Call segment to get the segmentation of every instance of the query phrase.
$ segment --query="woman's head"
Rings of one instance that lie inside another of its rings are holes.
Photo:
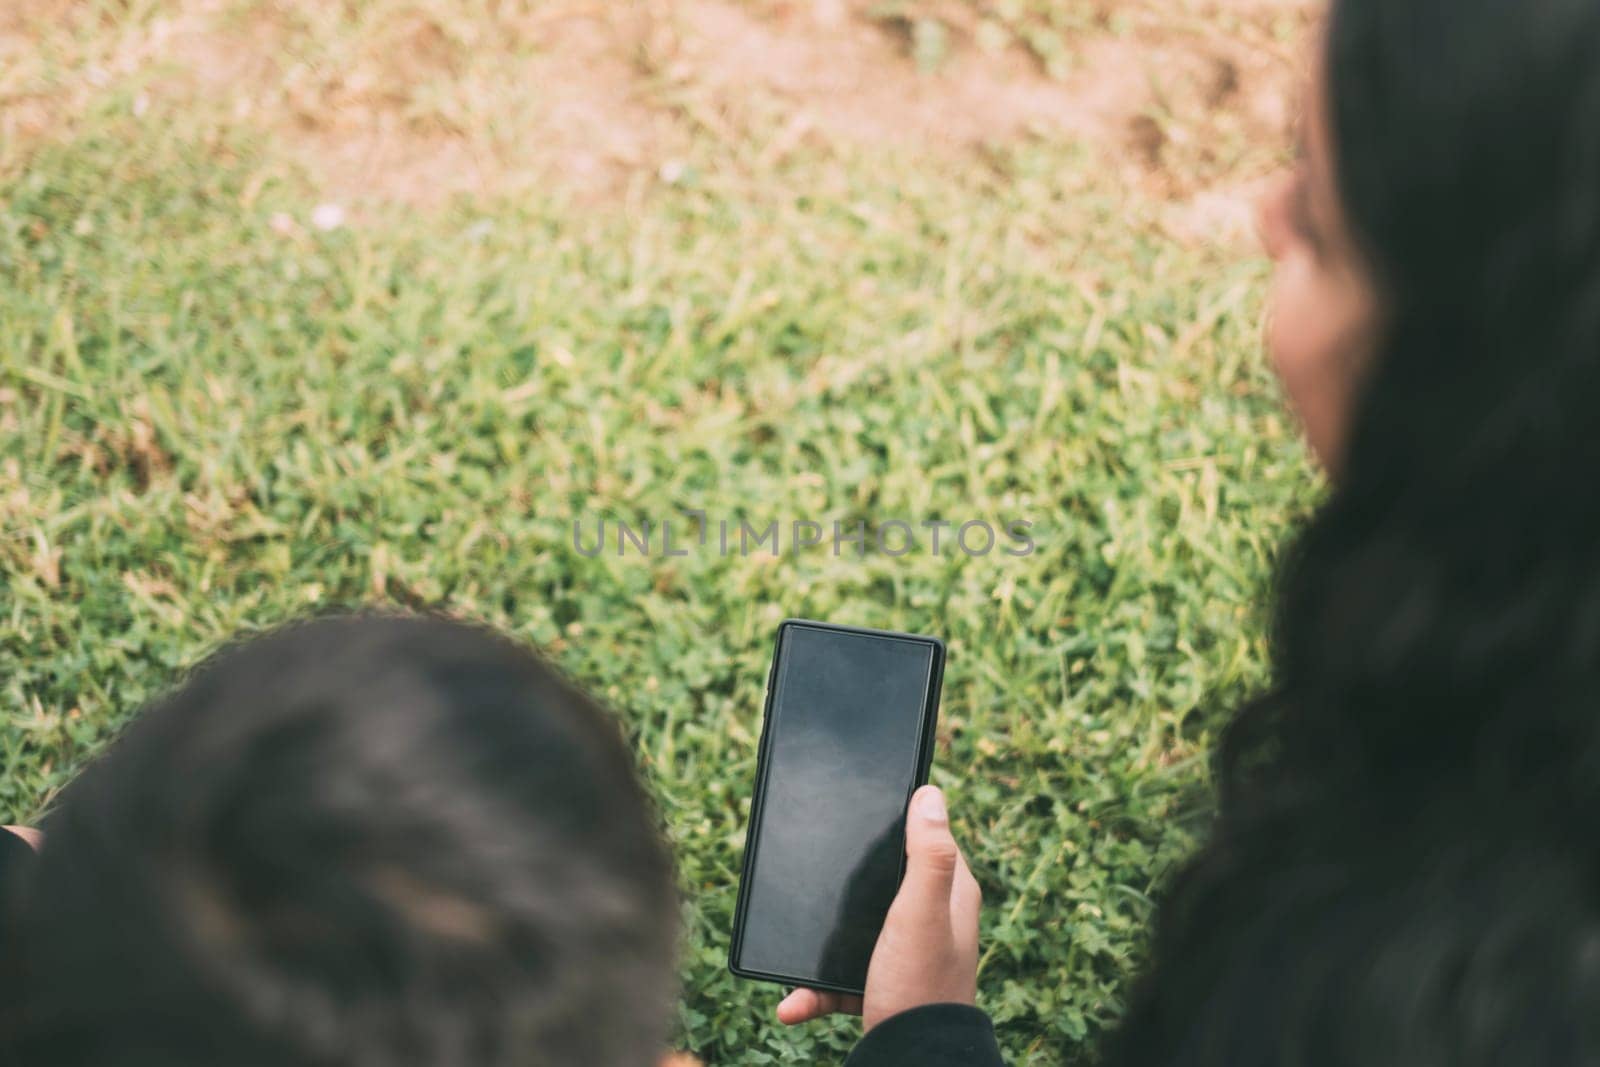
[[[614,720],[525,649],[485,630],[437,619],[352,616],[293,626],[225,650],[137,720],[111,751],[70,786],[19,906],[14,940],[0,956],[0,1060],[51,1064],[530,1064],[647,1064],[660,1054],[672,1000],[675,904],[669,860]]]
[[[1316,453],[1340,477],[1357,453],[1394,476],[1430,481],[1466,464],[1495,462],[1508,446],[1531,449],[1552,436],[1543,424],[1587,372],[1569,357],[1600,342],[1596,230],[1600,225],[1600,80],[1592,60],[1600,13],[1592,0],[1544,0],[1512,7],[1492,0],[1341,0],[1333,6],[1308,102],[1302,158],[1294,179],[1278,184],[1263,202],[1262,232],[1278,266],[1269,346]]]
[[[1600,461],[1600,201],[1600,0],[1334,0],[1312,104],[1299,189],[1268,201],[1263,227],[1279,264],[1272,351],[1316,448],[1336,474],[1330,495],[1284,560],[1274,636],[1272,689],[1230,720],[1220,750],[1221,815],[1212,840],[1178,880],[1163,908],[1152,968],[1107,1063],[1150,1064],[1588,1064],[1600,1053],[1593,1001],[1600,984],[1600,872],[1594,834],[1600,818],[1600,502],[1590,485]]]
[[[1360,767],[1382,757],[1497,763],[1529,746],[1593,744],[1600,764],[1590,700],[1600,686],[1600,505],[1586,485],[1600,453],[1600,72],[1592,48],[1600,38],[1600,0],[1336,0],[1323,42],[1297,193],[1268,207],[1264,228],[1280,263],[1273,352],[1314,442],[1336,473],[1335,490],[1289,558],[1279,606],[1275,680],[1301,724],[1277,744],[1305,743],[1306,754],[1343,752]]]

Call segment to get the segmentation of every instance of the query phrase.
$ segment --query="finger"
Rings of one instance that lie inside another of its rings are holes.
[[[975,959],[978,949],[981,905],[981,891],[963,856],[960,860],[957,872],[953,881],[951,903],[951,922],[957,945]]]
[[[38,830],[26,827],[9,825],[2,828],[19,837],[29,844],[35,851],[39,850],[44,842],[43,834]]]
[[[839,1012],[859,1014],[860,1010],[860,998],[802,988],[794,990],[779,1004],[777,1013],[780,1021],[787,1025],[794,1025]]]
[[[905,913],[909,921],[932,923],[949,921],[955,876],[962,863],[961,853],[950,831],[948,814],[942,793],[935,786],[924,786],[914,794],[908,810],[906,829],[907,862],[905,875],[896,904],[896,910]]]
[[[801,988],[793,991],[778,1005],[777,1016],[780,1022],[786,1025],[795,1025],[836,1013],[861,1014],[862,1000],[857,996]]]

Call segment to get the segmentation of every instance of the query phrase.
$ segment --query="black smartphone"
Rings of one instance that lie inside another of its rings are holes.
[[[945,660],[945,645],[937,638],[791,619],[780,626],[770,672],[743,867],[729,957],[730,971],[742,977],[849,993],[862,993],[871,954],[904,872],[904,817],[910,795],[927,780]]]

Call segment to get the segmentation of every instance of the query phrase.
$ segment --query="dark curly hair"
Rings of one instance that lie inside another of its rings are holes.
[[[379,1067],[401,1063],[421,1067],[639,1067],[660,1057],[674,999],[675,896],[670,859],[617,721],[527,649],[486,629],[443,619],[366,615],[305,621],[225,649],[202,665],[183,686],[145,710],[113,747],[69,787],[0,943],[0,1063],[60,1067]]]
[[[1381,295],[1381,343],[1360,387],[1338,484],[1283,560],[1273,639],[1273,687],[1234,718],[1218,752],[1219,815],[1212,840],[1172,886],[1158,925],[1151,967],[1106,1055],[1110,1064],[1472,1065],[1600,1063],[1600,595],[1600,498],[1590,482],[1600,461],[1600,0],[1336,0],[1326,38],[1327,104],[1343,210]]]

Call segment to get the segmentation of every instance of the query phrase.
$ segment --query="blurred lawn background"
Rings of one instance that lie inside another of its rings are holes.
[[[858,1028],[847,1020],[787,1032],[770,1021],[777,989],[732,981],[724,967],[771,637],[780,618],[804,616],[945,635],[952,650],[933,780],[947,789],[986,900],[981,994],[1014,1064],[1088,1063],[1138,965],[1153,899],[1207,824],[1207,748],[1229,710],[1263,677],[1264,598],[1277,545],[1319,491],[1258,350],[1265,267],[1247,238],[1250,191],[1287,157],[1310,12],[1300,0],[610,0],[13,0],[0,21],[0,818],[29,821],[143,702],[226,636],[339,604],[423,605],[490,621],[535,642],[621,712],[675,841],[688,903],[678,1048],[711,1065],[841,1060]],[[731,522],[1032,521],[1035,555],[788,553],[586,556],[573,549],[573,523],[661,521],[688,507]]]

